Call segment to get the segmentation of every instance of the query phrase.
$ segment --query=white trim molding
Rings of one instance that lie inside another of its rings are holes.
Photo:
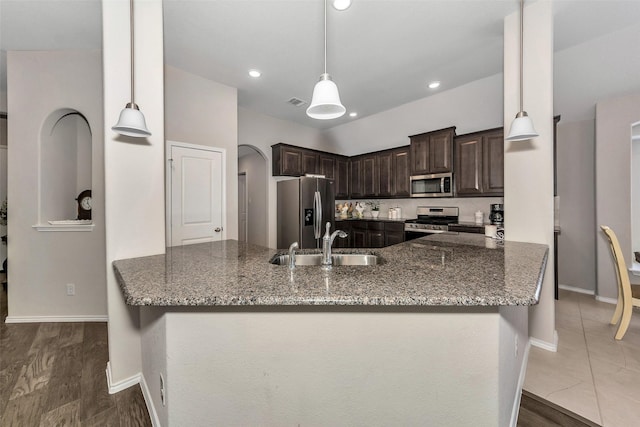
[[[108,390],[109,394],[114,394],[135,385],[139,384],[141,381],[141,374],[137,374],[113,384],[111,372],[110,362],[107,362],[106,373]]]
[[[61,224],[36,224],[31,227],[40,232],[92,232],[95,226],[94,224],[74,224],[76,225],[68,224],[63,225]]]
[[[589,295],[595,295],[595,290],[590,290],[582,288],[575,287],[567,285],[559,284],[558,287],[560,289],[578,293]]]
[[[556,330],[554,330],[554,341],[555,342],[551,343],[531,337],[529,339],[530,344],[536,347],[549,351],[553,352],[557,352],[558,344],[558,335]]]
[[[108,322],[108,315],[88,315],[84,316],[80,316],[7,316],[5,319],[5,323],[49,323],[53,322],[57,323],[80,322]]]
[[[516,390],[517,394],[514,401],[510,423],[510,427],[516,427],[518,419],[520,406],[523,387],[527,369],[529,353],[530,353],[531,342],[527,342],[524,351],[522,364],[518,380],[518,384]]]
[[[617,298],[601,297],[603,296],[596,295],[596,297],[595,297],[597,301],[612,304],[617,304]]]
[[[147,383],[143,374],[142,374],[140,378],[141,379],[140,384],[143,396],[145,401],[152,425],[152,426],[157,427],[161,427],[161,424],[151,396],[151,393],[148,387]]]

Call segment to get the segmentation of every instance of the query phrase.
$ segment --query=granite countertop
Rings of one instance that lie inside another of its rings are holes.
[[[127,305],[137,306],[300,306],[321,305],[358,306],[491,306],[532,305],[537,303],[548,254],[548,245],[513,242],[500,243],[476,234],[459,235],[443,233],[406,242],[380,249],[334,249],[334,253],[369,253],[377,255],[381,264],[374,266],[335,266],[327,273],[318,266],[298,266],[292,271],[287,267],[268,263],[274,254],[287,252],[230,240],[168,248],[166,254],[114,261],[113,266]]]

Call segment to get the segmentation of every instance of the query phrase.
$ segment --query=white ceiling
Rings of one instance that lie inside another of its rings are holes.
[[[518,10],[518,0],[353,0],[352,6],[342,13],[328,7],[328,71],[338,85],[343,105],[363,117],[436,93],[426,87],[434,79],[443,82],[438,92],[501,72],[503,17]],[[295,107],[285,102],[293,96],[309,102],[313,87],[323,70],[323,0],[164,0],[165,52],[166,63],[212,80],[238,88],[239,106],[276,117],[319,128],[332,127],[354,119],[348,117],[327,121],[309,119],[305,113],[306,106]],[[6,89],[5,51],[10,50],[97,49],[101,47],[101,0],[0,0],[0,89]],[[561,50],[640,23],[640,0],[556,0],[554,8],[555,51]],[[260,79],[250,78],[246,73],[252,67],[263,72]]]

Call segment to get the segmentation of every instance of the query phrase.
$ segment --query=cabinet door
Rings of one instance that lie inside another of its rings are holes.
[[[411,175],[429,174],[429,135],[422,135],[420,136],[411,137],[410,149],[411,155]]]
[[[281,175],[290,176],[301,176],[303,168],[302,151],[296,148],[283,146],[279,149],[281,150],[280,155],[281,162],[280,173]]]
[[[360,157],[350,159],[350,198],[362,198],[364,194],[363,190],[362,169],[362,158]]]
[[[394,231],[385,231],[385,237],[384,246],[388,246],[404,242],[404,232],[402,231],[398,232]]]
[[[351,248],[352,230],[351,226],[348,221],[335,221],[335,230],[341,230],[347,233],[347,237],[343,238],[337,237],[334,242],[334,247],[339,248]]]
[[[483,159],[482,142],[482,136],[475,133],[472,137],[460,137],[455,139],[455,183],[456,195],[478,195],[482,193],[482,163]]]
[[[394,195],[394,189],[395,185],[393,163],[394,157],[393,152],[389,151],[387,152],[379,153],[377,157],[378,165],[378,195],[384,197],[390,197]]]
[[[483,171],[482,175],[483,183],[483,191],[485,195],[503,196],[504,192],[504,142],[503,129],[491,132],[485,135],[483,142]]]
[[[409,148],[406,147],[392,151],[392,160],[393,188],[391,196],[396,197],[410,197],[410,176],[409,174],[410,164]]]
[[[319,173],[326,176],[326,178],[336,180],[336,157],[334,156],[323,154],[319,154]]]
[[[363,197],[372,197],[377,196],[378,192],[378,180],[377,155],[367,155],[362,158],[362,169]]]
[[[318,161],[319,157],[318,153],[302,150],[302,160],[303,166],[302,171],[302,175],[309,174],[316,174],[319,170],[318,165]]]
[[[438,173],[451,172],[452,168],[452,146],[453,132],[448,131],[432,134],[429,139],[429,173]]]
[[[381,230],[368,230],[369,247],[374,248],[381,248],[385,246],[385,232]]]
[[[349,161],[347,158],[337,157],[336,160],[336,165],[335,184],[336,192],[335,199],[349,199]]]

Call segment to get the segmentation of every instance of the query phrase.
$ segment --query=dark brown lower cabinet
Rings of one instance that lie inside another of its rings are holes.
[[[400,243],[404,241],[404,223],[380,221],[355,220],[349,221],[336,221],[336,229],[340,229],[348,233],[348,237],[344,239],[337,238],[334,242],[334,248],[380,248]]]

